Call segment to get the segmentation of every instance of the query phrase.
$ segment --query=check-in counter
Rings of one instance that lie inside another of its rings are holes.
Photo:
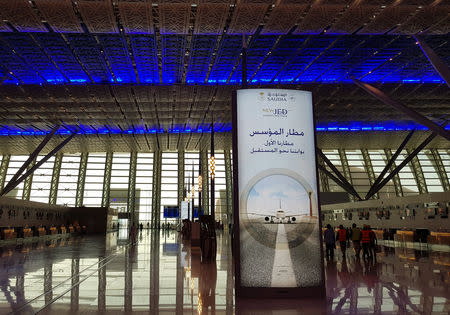
[[[450,247],[450,233],[446,232],[431,232],[429,236],[428,237],[428,242],[429,244],[442,245],[449,245]]]
[[[412,231],[405,231],[397,230],[396,234],[394,236],[394,241],[403,242],[414,242],[414,232]]]
[[[383,230],[373,230],[374,234],[375,233],[377,240],[383,240],[383,232],[384,234]]]
[[[38,236],[44,236],[48,233],[46,233],[46,229],[43,227],[39,227],[38,230]]]
[[[3,231],[4,233],[4,239],[7,240],[15,239],[17,235],[14,229],[15,228],[7,228]]]
[[[24,238],[31,237],[33,237],[33,233],[31,228],[27,227],[26,226],[23,230],[23,234]]]

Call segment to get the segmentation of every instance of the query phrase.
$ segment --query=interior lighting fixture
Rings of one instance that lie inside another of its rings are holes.
[[[214,155],[212,155],[209,160],[209,167],[211,179],[214,179],[215,177],[215,159]]]
[[[198,190],[201,191],[202,189],[202,184],[203,186],[202,179],[202,175],[199,175],[198,178]]]

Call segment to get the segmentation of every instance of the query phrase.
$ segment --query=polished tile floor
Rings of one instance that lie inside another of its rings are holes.
[[[176,232],[143,230],[134,246],[127,241],[127,232],[111,233],[104,237],[84,236],[50,242],[0,248],[0,314],[12,313],[21,314],[108,313],[175,314],[385,314],[450,314],[450,253],[402,248],[383,247],[375,260],[356,260],[352,250],[348,250],[345,261],[338,252],[333,262],[325,262],[327,300],[236,300],[234,296],[233,270],[230,241],[227,233],[218,235],[217,260],[213,263],[201,263],[199,253],[191,251],[189,244],[183,244]]]

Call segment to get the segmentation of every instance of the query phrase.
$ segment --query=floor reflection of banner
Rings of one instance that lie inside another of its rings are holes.
[[[306,91],[271,89],[246,89],[237,91],[235,119],[237,130],[234,139],[237,143],[238,186],[239,248],[240,286],[245,287],[278,288],[319,287],[323,282],[318,214],[318,200],[313,113],[311,93]]]
[[[188,219],[188,202],[184,201],[182,201],[181,204],[181,217],[182,221],[184,219]]]

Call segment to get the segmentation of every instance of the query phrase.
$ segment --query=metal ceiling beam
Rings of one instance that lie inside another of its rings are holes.
[[[353,190],[341,181],[323,166],[324,165],[318,164],[319,169],[322,171],[334,181],[348,193],[353,196],[360,200],[361,200],[360,196]]]
[[[434,132],[439,135],[450,141],[450,133],[442,127],[438,125],[424,116],[411,109],[404,105],[394,100],[380,90],[366,83],[360,81],[355,78],[352,78],[356,85],[357,85],[384,103],[391,106],[404,113],[412,118],[417,122],[427,127]]]
[[[37,169],[44,164],[47,160],[53,156],[69,142],[76,134],[77,133],[73,133],[58,145],[46,155],[38,162],[32,167],[29,169],[21,176],[14,182],[11,181],[7,184],[10,185],[8,189],[6,188],[2,191],[2,195],[6,194],[12,190],[19,184],[35,171]]]
[[[353,196],[357,197],[358,200],[362,200],[362,199],[359,195],[354,188],[332,163],[325,155],[320,149],[317,149],[317,152],[319,155],[323,160],[332,170],[337,176],[342,184],[342,185],[346,186],[346,191],[350,190],[352,192],[348,192]],[[328,175],[328,173],[332,174],[330,172],[326,171],[327,175]]]
[[[400,145],[395,153],[388,162],[385,167],[379,175],[369,190],[364,199],[367,200],[373,196],[374,194],[372,193],[377,186],[391,167],[395,161],[412,136],[416,130],[412,130],[406,137]]]
[[[373,190],[373,194],[377,193],[380,189],[386,185],[400,170],[415,157],[416,157],[419,152],[434,139],[437,135],[437,134],[433,132],[430,136],[429,136],[413,151],[407,156],[403,162],[399,165]]]
[[[432,65],[439,74],[445,81],[448,86],[450,87],[450,70],[449,68],[434,51],[431,47],[428,46],[422,38],[423,37],[419,36],[416,35],[414,36],[417,42],[420,46],[423,52],[426,56]]]
[[[10,180],[3,190],[2,190],[0,195],[5,195],[10,191],[12,190],[11,187],[17,180],[27,167],[31,164],[33,160],[35,160],[40,152],[44,147],[50,140],[59,128],[59,125],[55,125],[52,129],[45,137],[35,150],[31,153],[29,157],[14,175]]]
[[[247,44],[246,39],[244,34],[242,37],[242,81],[241,85],[243,89],[246,89],[247,87]]]

